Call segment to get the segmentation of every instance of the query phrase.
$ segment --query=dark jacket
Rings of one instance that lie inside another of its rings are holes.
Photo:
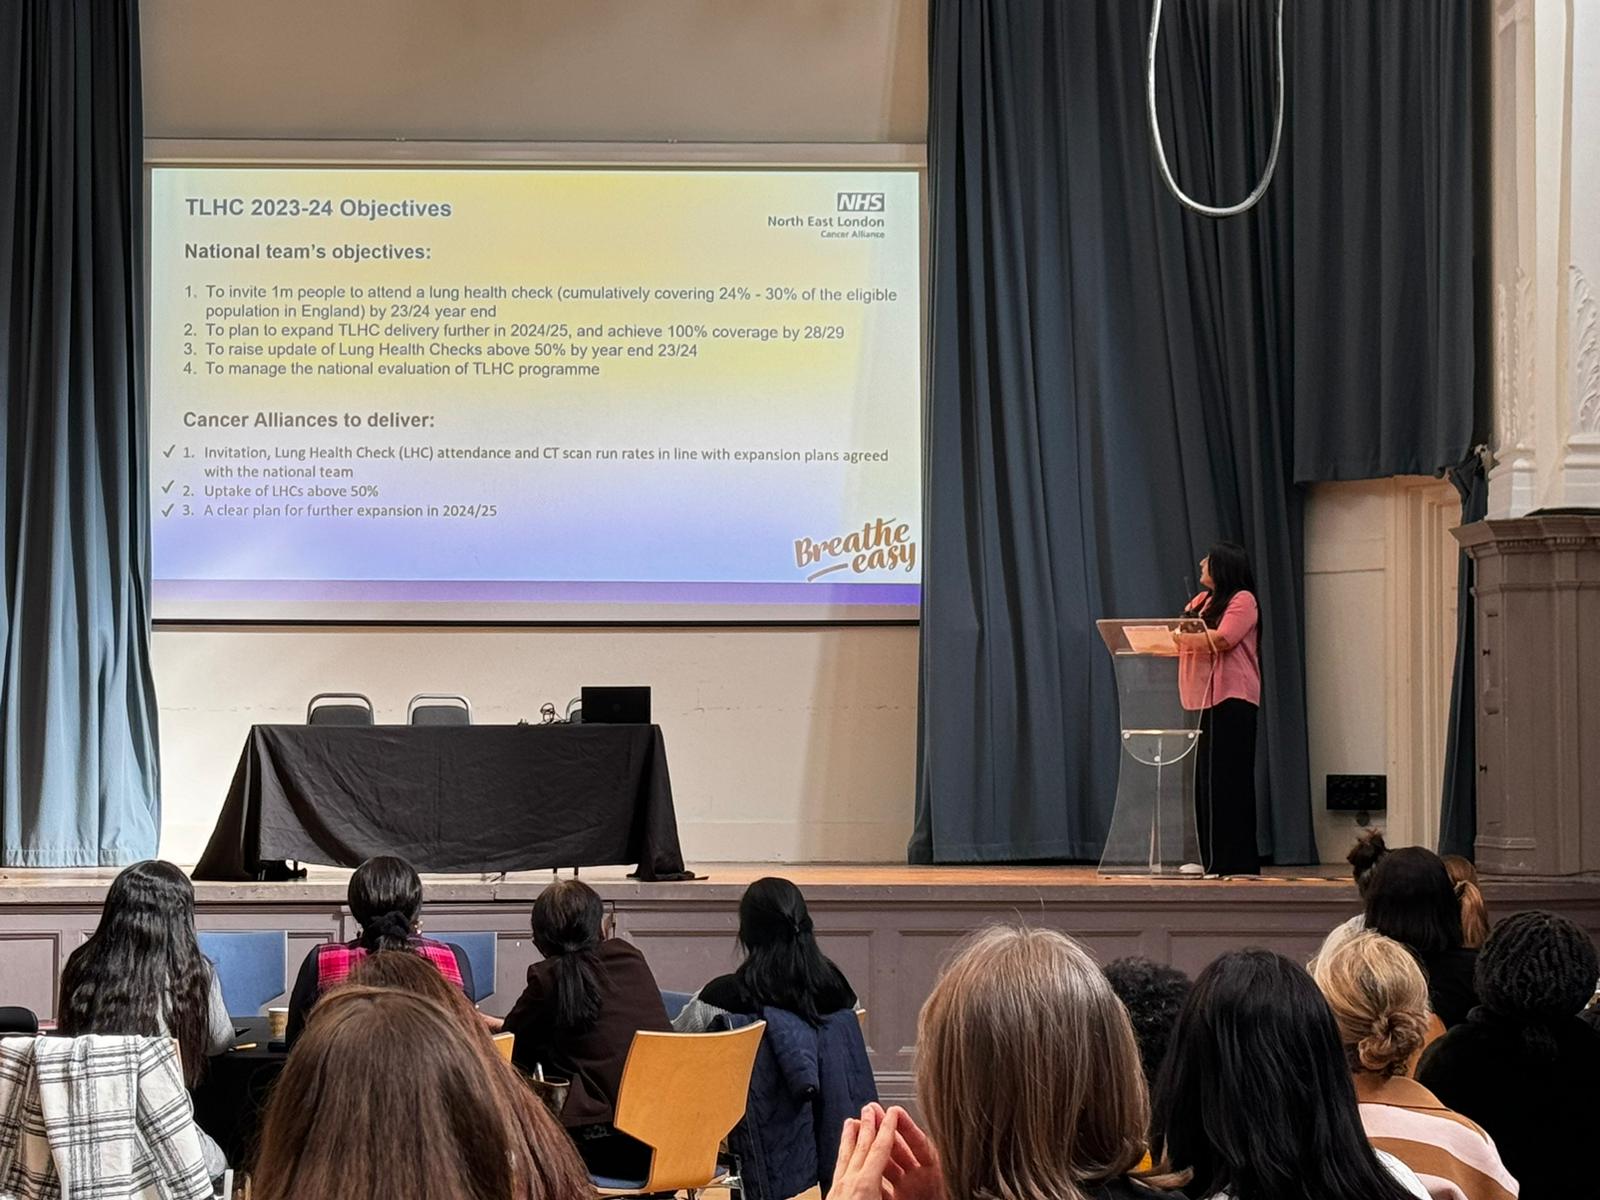
[[[1480,1007],[1464,1022],[1433,1043],[1420,1062],[1416,1078],[1447,1107],[1478,1123],[1491,1137],[1507,1170],[1521,1183],[1520,1200],[1572,1197],[1574,1184],[1582,1177],[1585,1150],[1596,1129],[1594,1087],[1600,1076],[1600,1032],[1574,1017],[1544,1027],[1530,1039],[1523,1027]]]
[[[1430,1005],[1448,1030],[1465,1021],[1478,1004],[1474,978],[1478,950],[1461,948],[1419,955],[1428,978]]]
[[[612,939],[602,942],[595,952],[600,985],[599,1014],[594,1023],[582,1030],[558,1031],[554,1026],[554,960],[542,960],[529,967],[526,988],[505,1019],[504,1030],[516,1034],[512,1061],[528,1075],[541,1063],[547,1076],[572,1082],[560,1119],[567,1127],[611,1122],[626,1059],[635,1032],[672,1030],[656,980],[642,954],[627,941]]]
[[[816,1027],[786,1009],[762,1008],[759,1017],[767,1022],[751,1078],[746,1115],[729,1137],[729,1147],[739,1158],[749,1200],[785,1200],[820,1184],[823,1193],[829,1190],[844,1122],[878,1097],[858,1018],[852,1010],[833,1012]],[[746,1025],[756,1018],[745,1013],[718,1019],[732,1029]]]

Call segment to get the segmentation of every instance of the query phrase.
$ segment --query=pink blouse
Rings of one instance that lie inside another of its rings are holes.
[[[1179,671],[1180,697],[1185,708],[1192,711],[1208,708],[1226,699],[1241,699],[1259,707],[1261,690],[1258,629],[1259,615],[1256,599],[1250,592],[1240,591],[1232,597],[1217,628],[1210,631],[1217,650],[1208,676],[1205,651],[1185,651],[1180,658]],[[1202,592],[1189,606],[1193,610],[1209,598]]]

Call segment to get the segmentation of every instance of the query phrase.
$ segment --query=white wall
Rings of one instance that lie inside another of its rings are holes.
[[[154,635],[153,652],[161,718],[163,789],[162,855],[192,863],[206,843],[250,724],[303,721],[306,701],[319,690],[360,690],[373,698],[381,719],[403,721],[406,701],[418,691],[459,691],[471,697],[480,722],[537,721],[541,701],[564,705],[584,684],[647,683],[654,687],[655,716],[664,727],[684,849],[690,861],[903,861],[914,795],[917,629],[852,627],[772,629],[162,629]]]
[[[1372,823],[1386,830],[1391,844],[1436,844],[1445,732],[1455,637],[1457,545],[1447,531],[1459,523],[1459,503],[1452,488],[1442,481],[1409,477],[1391,480],[1318,485],[1310,490],[1306,512],[1305,616],[1309,750],[1315,826],[1322,861],[1341,862],[1358,829],[1352,815],[1326,811],[1326,774],[1380,774],[1388,777],[1388,814]]]

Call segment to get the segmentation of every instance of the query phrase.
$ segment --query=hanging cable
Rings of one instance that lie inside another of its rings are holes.
[[[1163,0],[1154,0],[1148,43],[1146,89],[1148,120],[1160,173],[1168,189],[1178,201],[1195,212],[1217,218],[1239,215],[1253,208],[1265,193],[1273,177],[1279,156],[1285,109],[1285,85],[1283,39],[1284,0],[1277,0],[1275,45],[1277,109],[1268,161],[1260,181],[1242,202],[1229,206],[1206,205],[1185,194],[1177,182],[1168,163],[1160,131],[1157,110],[1156,59],[1160,35]]]

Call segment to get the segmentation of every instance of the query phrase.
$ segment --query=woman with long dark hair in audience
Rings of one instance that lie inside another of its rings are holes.
[[[1364,931],[1317,960],[1313,976],[1335,1014],[1354,1082],[1363,1126],[1374,1145],[1395,1155],[1415,1171],[1435,1200],[1516,1200],[1519,1184],[1504,1166],[1492,1140],[1471,1120],[1449,1109],[1410,1075],[1428,1036],[1429,1018],[1426,977],[1408,949],[1376,932]]]
[[[503,1029],[516,1035],[512,1059],[523,1071],[571,1081],[560,1119],[571,1132],[587,1165],[597,1174],[615,1178],[641,1178],[648,1172],[649,1149],[611,1126],[624,1066],[635,1032],[671,1030],[659,987],[642,954],[627,941],[607,935],[602,899],[590,886],[572,878],[547,885],[534,902],[531,915],[533,942],[544,958],[529,968],[526,988],[505,1018]]]
[[[706,1030],[720,1012],[760,1016],[761,1008],[769,1006],[792,1012],[815,1024],[827,1015],[856,1007],[857,996],[840,969],[820,951],[803,894],[790,880],[767,876],[750,883],[740,902],[738,943],[745,956],[734,972],[715,978],[701,988],[674,1020],[674,1027],[682,1033]]]
[[[1173,634],[1180,652],[1180,692],[1185,708],[1199,710],[1201,735],[1196,751],[1195,776],[1196,810],[1200,848],[1207,875],[1256,875],[1261,870],[1256,833],[1255,777],[1257,722],[1261,693],[1259,612],[1252,569],[1245,548],[1231,542],[1217,542],[1199,563],[1202,591],[1192,599],[1184,614],[1202,619],[1207,632]]]
[[[1491,926],[1486,903],[1481,891],[1475,866],[1471,861],[1460,855],[1444,855],[1442,859],[1456,892],[1460,904],[1463,942],[1465,948],[1475,950],[1481,948],[1488,936]]]
[[[1461,903],[1443,861],[1424,847],[1411,846],[1390,851],[1375,868],[1366,897],[1365,926],[1403,944],[1417,956],[1428,976],[1430,1005],[1447,1030],[1463,1021],[1478,1001],[1473,980],[1477,952],[1463,946]]]
[[[1157,1086],[1154,1117],[1157,1159],[1162,1169],[1189,1173],[1188,1196],[1216,1200],[1383,1200],[1428,1199],[1427,1191],[1409,1168],[1371,1145],[1360,1121],[1355,1093],[1334,1015],[1308,973],[1284,956],[1263,949],[1225,953],[1200,973],[1181,1014]]]
[[[209,1056],[228,1050],[233,1041],[233,1029],[214,968],[201,953],[196,940],[193,885],[179,868],[161,860],[137,862],[121,871],[109,886],[97,930],[70,955],[62,976],[59,1028],[71,1036],[94,1034],[171,1037],[177,1042],[185,1081],[192,1089],[202,1076]],[[207,1167],[214,1178],[223,1174],[227,1165],[219,1146],[199,1129]]]
[[[1484,945],[1477,964],[1477,985],[1481,1003],[1466,1022],[1449,1031],[1426,1051],[1418,1069],[1418,1081],[1452,1109],[1477,1122],[1492,1137],[1508,1169],[1520,1182],[1522,1200],[1550,1200],[1595,1194],[1581,1181],[1592,1178],[1585,1148],[1595,1132],[1595,1088],[1600,1076],[1600,1032],[1579,1018],[1600,976],[1600,958],[1587,932],[1568,919],[1545,911],[1512,914],[1497,924]]]
[[[1092,957],[1074,940],[1055,930],[991,927],[972,938],[949,964],[921,1011],[918,1038],[917,1096],[928,1129],[925,1134],[903,1109],[871,1106],[845,1125],[830,1200],[1065,1200],[1146,1200],[1169,1195],[1133,1177],[1145,1152],[1149,1109],[1137,1045],[1127,1014]]]
[[[265,1114],[252,1191],[257,1200],[581,1200],[594,1192],[570,1141],[510,1065],[499,1059],[485,1036],[441,1004],[402,990],[347,984],[330,992],[319,1004],[274,1087]]]
[[[292,1044],[304,1028],[310,1012],[322,994],[346,981],[352,969],[366,956],[387,950],[406,950],[428,959],[451,984],[470,994],[472,987],[470,961],[459,947],[420,936],[420,919],[423,896],[422,882],[413,868],[403,860],[393,856],[377,856],[364,861],[351,876],[347,892],[348,904],[361,932],[352,942],[321,945],[304,960],[291,992],[286,1037]]]

